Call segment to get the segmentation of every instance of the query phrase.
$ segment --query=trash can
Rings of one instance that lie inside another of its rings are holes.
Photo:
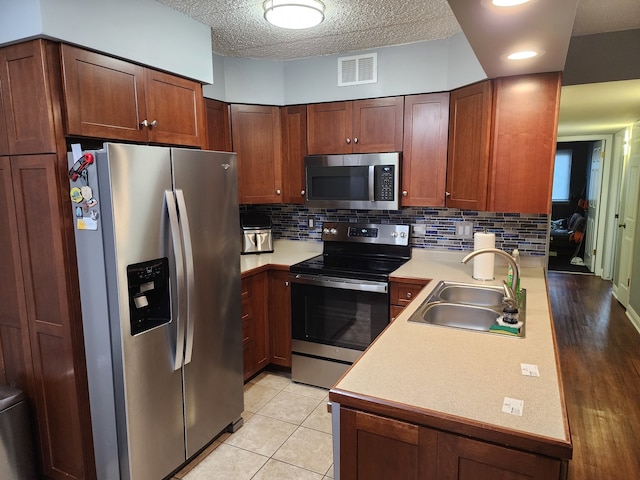
[[[25,395],[21,390],[5,385],[0,385],[0,479],[7,480],[36,480],[36,470],[34,460],[32,439],[28,408]]]

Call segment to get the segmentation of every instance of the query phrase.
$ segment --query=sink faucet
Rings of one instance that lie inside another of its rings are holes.
[[[519,270],[514,258],[508,253],[502,250],[495,248],[486,248],[473,251],[464,257],[461,262],[466,264],[469,260],[478,255],[488,253],[493,253],[504,257],[511,266],[513,273],[512,282],[512,286],[517,286],[519,278]],[[518,302],[517,295],[513,287],[511,287],[503,280],[503,286],[505,294],[504,303],[517,311],[518,307]]]

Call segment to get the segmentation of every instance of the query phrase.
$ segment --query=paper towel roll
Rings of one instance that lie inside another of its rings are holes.
[[[473,278],[479,280],[494,280],[494,268],[495,254],[491,253],[484,253],[473,258]],[[489,233],[478,232],[474,234],[474,250],[489,248],[495,248],[495,234]]]

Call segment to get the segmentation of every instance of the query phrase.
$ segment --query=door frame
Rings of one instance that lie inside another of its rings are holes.
[[[595,245],[596,251],[601,250],[596,255],[594,274],[603,277],[603,265],[613,262],[614,248],[607,249],[607,251],[603,251],[605,233],[612,228],[610,224],[599,221],[601,213],[609,211],[609,206],[611,202],[617,203],[618,198],[611,198],[609,190],[612,166],[611,153],[613,142],[613,134],[601,134],[599,135],[584,135],[557,137],[556,143],[571,142],[590,142],[603,141],[605,154],[602,160],[603,163],[600,169],[600,178],[598,181],[601,186],[601,190],[600,194],[601,200],[598,205],[596,216],[597,231],[595,237]]]

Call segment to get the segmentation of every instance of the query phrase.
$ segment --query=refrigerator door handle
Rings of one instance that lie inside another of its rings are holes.
[[[175,356],[173,362],[173,368],[175,372],[183,366],[184,352],[184,336],[185,338],[184,325],[188,314],[186,296],[185,274],[182,243],[177,209],[173,191],[165,190],[165,200],[170,223],[171,236],[175,263],[178,312],[175,321],[176,338],[175,343]]]
[[[193,311],[194,301],[193,296],[195,291],[194,274],[193,251],[187,210],[183,192],[180,188],[175,190],[178,207],[184,252],[184,261],[186,273],[187,306],[186,327],[186,345],[184,359],[184,366],[191,362],[193,348],[194,334],[194,324]]]

